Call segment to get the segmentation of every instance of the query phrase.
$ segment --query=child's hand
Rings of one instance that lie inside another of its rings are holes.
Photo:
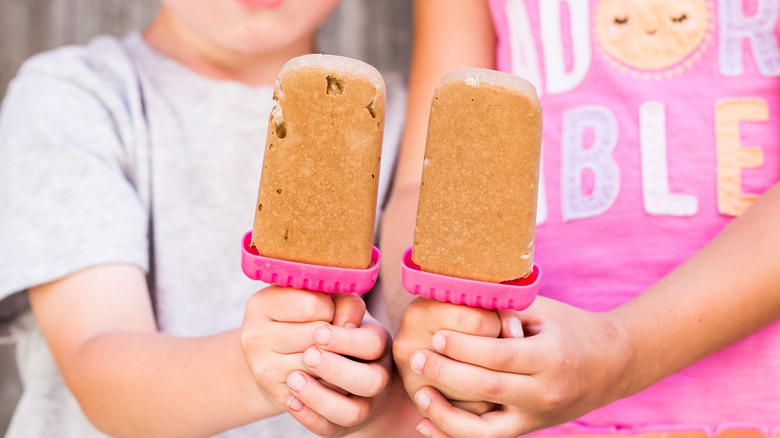
[[[288,375],[294,370],[306,370],[303,360],[303,352],[313,344],[314,333],[318,328],[330,325],[335,315],[335,305],[332,297],[326,294],[272,286],[259,291],[250,297],[247,303],[240,337],[242,350],[260,391],[267,400],[277,406],[280,413],[285,411],[290,392],[287,386]]]
[[[384,399],[390,384],[392,372],[392,362],[390,354],[390,334],[385,328],[365,312],[365,302],[355,295],[334,295],[335,309],[334,324],[318,327],[313,336],[316,345],[310,347],[303,353],[303,361],[308,372],[294,371],[287,376],[287,383],[291,394],[287,401],[288,412],[311,431],[323,436],[342,436],[362,427]]]
[[[459,390],[463,382],[451,382],[433,381],[413,370],[424,357],[425,352],[433,349],[431,342],[432,336],[440,330],[452,330],[477,336],[484,336],[495,339],[501,333],[501,324],[495,312],[483,309],[445,303],[421,298],[417,298],[407,307],[398,333],[393,344],[393,354],[406,391],[412,399],[417,391],[424,386],[433,386],[458,406],[471,412],[482,413],[493,410],[494,404],[481,402],[486,398],[471,395]]]
[[[588,312],[540,296],[530,308],[522,312],[500,312],[502,324],[502,339],[492,339],[443,330],[435,334],[432,343],[440,354],[427,350],[420,374],[444,387],[453,387],[470,398],[485,400],[504,405],[498,410],[478,416],[453,406],[433,388],[424,388],[414,395],[417,404],[426,419],[420,424],[435,437],[446,436],[462,437],[481,436],[511,437],[570,421],[626,395],[625,384],[630,378],[628,367],[629,357],[626,339],[608,315]]]

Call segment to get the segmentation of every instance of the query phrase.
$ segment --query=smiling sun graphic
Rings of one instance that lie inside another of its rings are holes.
[[[711,39],[714,17],[711,5],[705,0],[599,0],[596,7],[594,21],[594,33],[599,44],[599,51],[610,61],[612,66],[635,77],[662,79],[681,73],[700,59],[702,53]]]

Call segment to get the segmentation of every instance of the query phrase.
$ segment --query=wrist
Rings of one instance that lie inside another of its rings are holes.
[[[243,406],[243,411],[251,414],[250,415],[249,421],[255,421],[277,415],[285,412],[285,410],[266,398],[259,388],[251,368],[241,347],[240,336],[240,329],[230,332],[234,347],[228,364],[230,372],[235,376],[234,381],[238,385],[236,394],[240,396],[240,401]]]
[[[610,398],[607,403],[629,396],[644,388],[637,388],[637,377],[642,369],[635,347],[636,343],[632,338],[631,332],[622,312],[616,309],[599,314],[602,322],[602,332],[605,338],[602,344],[609,349],[607,357],[611,358],[608,368],[610,370],[609,375],[614,376],[605,388],[612,388]]]

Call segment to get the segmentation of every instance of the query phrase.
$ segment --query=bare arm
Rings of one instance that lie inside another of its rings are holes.
[[[430,103],[437,83],[448,72],[459,68],[470,67],[495,68],[494,52],[495,46],[495,35],[487,2],[470,0],[416,0],[414,6],[414,45],[412,53],[407,117],[393,190],[384,216],[380,239],[384,257],[382,268],[384,289],[393,332],[397,331],[404,309],[413,298],[402,290],[400,278],[400,263],[403,252],[412,244]]]
[[[777,263],[777,249],[780,245],[780,185],[775,185],[701,251],[633,301],[611,312],[627,333],[632,359],[632,384],[626,389],[630,393],[636,392],[688,365],[743,338],[780,318],[780,269]],[[643,363],[655,363],[656,367],[644,367]]]
[[[62,375],[89,419],[101,430],[114,436],[204,436],[281,413],[262,397],[242,354],[238,330],[200,338],[185,338],[170,336],[157,332],[144,273],[138,268],[127,265],[106,265],[83,270],[60,280],[31,289],[30,299],[33,310]]]

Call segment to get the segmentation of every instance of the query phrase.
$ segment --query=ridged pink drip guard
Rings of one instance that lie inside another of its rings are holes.
[[[375,283],[378,275],[378,269],[381,259],[381,253],[377,247],[373,246],[371,267],[364,269],[355,269],[316,265],[277,259],[259,255],[256,248],[251,247],[251,230],[244,235],[242,242],[242,270],[248,278],[282,286],[319,292],[332,293],[349,293],[362,294],[370,290]]]
[[[455,304],[462,304],[472,307],[481,307],[487,309],[510,310],[523,310],[532,304],[538,293],[541,270],[537,265],[533,265],[533,271],[528,277],[507,282],[497,283],[485,282],[442,275],[423,271],[411,258],[412,249],[410,246],[403,255],[402,274],[402,283],[407,292],[427,298]]]

